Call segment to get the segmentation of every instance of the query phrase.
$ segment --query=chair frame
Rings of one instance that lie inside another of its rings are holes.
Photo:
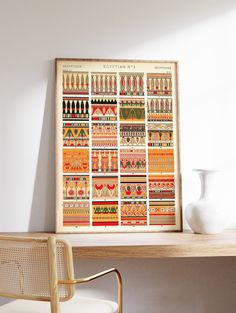
[[[22,295],[20,296],[3,293],[0,296],[11,298],[30,300],[41,301],[50,301],[51,307],[51,313],[60,313],[60,301],[66,301],[73,297],[75,285],[84,283],[89,282],[96,279],[111,273],[115,273],[117,279],[118,289],[118,313],[122,313],[122,298],[123,288],[121,274],[116,268],[112,268],[99,273],[94,274],[94,275],[82,278],[67,280],[58,280],[57,273],[56,252],[56,244],[57,240],[55,236],[50,236],[47,238],[34,238],[28,237],[6,236],[0,236],[0,240],[5,240],[29,242],[43,242],[48,244],[48,257],[50,292],[50,297],[30,296],[26,296]],[[67,250],[68,264],[69,277],[73,277],[73,261],[72,250],[71,246],[67,241],[63,240],[58,241],[63,242]],[[71,296],[67,297],[62,300],[59,299],[58,290],[58,285],[67,285],[71,286]]]

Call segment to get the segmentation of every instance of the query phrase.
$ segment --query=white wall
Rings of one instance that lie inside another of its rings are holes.
[[[170,59],[179,60],[180,73],[181,145],[181,154],[183,178],[183,205],[197,197],[199,184],[190,169],[198,167],[208,167],[220,169],[224,178],[222,182],[222,193],[215,195],[225,203],[222,209],[229,218],[230,226],[236,226],[236,205],[234,200],[236,167],[235,120],[236,109],[234,94],[235,89],[236,55],[235,35],[236,27],[236,2],[232,0],[188,0],[170,1],[148,0],[144,1],[130,0],[101,0],[97,1],[63,0],[7,0],[0,0],[0,68],[1,72],[0,87],[1,100],[0,109],[0,137],[1,161],[0,190],[1,196],[0,231],[21,231],[54,230],[54,224],[54,84],[54,57],[79,57],[149,59]],[[80,262],[80,273],[89,273],[115,264],[123,271],[125,279],[125,313],[157,312],[168,313],[211,313],[234,312],[236,303],[234,295],[236,266],[234,259],[143,260],[111,262],[97,261]],[[107,282],[99,295],[104,296],[108,287],[108,296],[115,296]]]

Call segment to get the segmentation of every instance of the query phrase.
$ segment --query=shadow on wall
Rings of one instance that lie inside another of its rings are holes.
[[[128,0],[112,1],[108,0],[92,1],[80,1],[76,0],[41,2],[36,3],[26,0],[21,1],[7,1],[0,3],[0,23],[2,27],[2,44],[4,48],[1,52],[5,63],[10,60],[9,56],[15,56],[15,49],[9,45],[9,38],[17,36],[12,21],[17,25],[19,33],[24,34],[20,39],[21,45],[17,45],[17,52],[25,56],[21,61],[16,63],[17,68],[21,66],[24,71],[31,58],[34,62],[44,56],[49,57],[92,57],[113,57],[118,55],[125,58],[124,53],[130,49],[135,49],[136,46],[143,45],[148,41],[153,41],[177,31],[193,26],[206,20],[231,11],[236,8],[236,0],[171,0],[167,1],[153,0],[140,1],[134,0]],[[27,12],[21,9],[27,6]],[[29,37],[32,41],[29,47]],[[88,17],[87,12],[89,12],[89,21]],[[7,28],[8,32],[3,31]]]
[[[74,52],[81,48],[83,54],[89,51],[89,55],[97,57],[96,53],[111,58],[114,56],[109,54],[121,55],[127,50],[143,44],[148,41],[158,39],[162,37],[202,22],[207,19],[217,16],[236,8],[236,4],[235,0],[191,0],[178,0],[163,1],[157,0],[150,0],[142,1],[130,0],[110,1],[103,0],[91,2],[92,1],[76,2],[73,1],[75,6],[73,11],[68,10],[68,2],[60,2],[57,6],[63,13],[63,20],[65,24],[59,25],[59,29],[67,27],[77,29],[78,43],[84,43],[81,45],[77,44],[73,45]],[[64,39],[69,47],[75,39],[74,32],[68,31]],[[80,16],[78,21],[77,14],[77,10],[84,12],[89,12],[89,16],[90,22],[88,23],[86,14]],[[83,28],[83,32],[78,30]],[[56,23],[57,28],[59,23]]]
[[[54,60],[48,62],[48,82],[45,103],[43,122],[40,142],[38,158],[35,179],[30,218],[28,231],[47,231],[54,230],[55,220],[55,123],[54,78]]]

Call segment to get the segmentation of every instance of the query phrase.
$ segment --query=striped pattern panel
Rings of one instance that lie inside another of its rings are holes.
[[[66,226],[89,226],[90,220],[89,206],[89,202],[85,201],[80,201],[82,202],[64,202],[63,205],[63,225]]]
[[[170,173],[174,172],[174,150],[172,149],[157,149],[152,148],[148,149],[149,167],[149,172],[152,173],[158,172],[163,173],[161,172]]]
[[[149,175],[149,198],[152,199],[174,199],[175,197],[175,184],[174,175]]]
[[[175,225],[175,202],[173,201],[150,201],[149,205],[150,215],[150,225]]]
[[[118,142],[117,125],[113,123],[93,123],[91,129],[92,127],[92,146],[95,147],[117,147]]]

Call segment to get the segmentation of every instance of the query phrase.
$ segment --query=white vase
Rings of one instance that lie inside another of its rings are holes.
[[[185,210],[185,216],[188,223],[190,227],[195,233],[208,234],[213,234],[220,233],[224,228],[226,224],[222,205],[221,204],[219,191],[217,192],[216,184],[217,180],[216,178],[218,171],[209,170],[195,169],[194,171],[198,173],[200,178],[201,186],[201,191],[200,198],[187,206]]]

